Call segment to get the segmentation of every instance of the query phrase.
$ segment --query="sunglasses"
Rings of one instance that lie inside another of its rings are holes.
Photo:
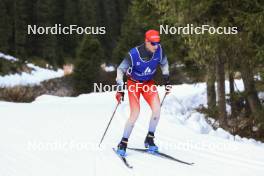
[[[160,44],[160,42],[150,42],[152,46],[156,46]]]

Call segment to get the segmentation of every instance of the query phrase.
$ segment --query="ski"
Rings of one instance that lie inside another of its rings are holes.
[[[134,167],[130,165],[129,164],[126,159],[125,157],[120,156],[117,152],[115,148],[112,148],[115,154],[120,158],[127,168],[131,169]]]
[[[126,148],[134,151],[143,152],[141,153],[146,153],[156,156],[166,159],[167,159],[178,162],[183,164],[192,165],[195,163],[191,163],[180,160],[164,153],[160,152],[154,152],[152,153],[147,150],[149,149],[134,148],[128,148],[130,147]]]

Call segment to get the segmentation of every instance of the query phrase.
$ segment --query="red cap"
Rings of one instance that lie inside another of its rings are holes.
[[[145,41],[152,42],[160,42],[160,39],[159,32],[155,30],[148,30],[145,34]]]

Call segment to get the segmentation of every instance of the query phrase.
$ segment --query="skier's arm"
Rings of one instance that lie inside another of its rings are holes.
[[[118,66],[117,70],[117,74],[116,79],[117,85],[119,85],[123,86],[124,84],[123,79],[124,75],[127,71],[128,69],[131,65],[131,60],[129,55],[127,55],[123,60],[119,66]]]
[[[162,73],[163,78],[164,80],[168,80],[169,78],[169,65],[167,57],[164,53],[160,62],[160,66]]]
[[[130,66],[131,66],[131,62],[130,57],[128,54],[123,60],[119,66],[118,65],[117,72],[116,81],[117,85],[117,89],[116,98],[119,104],[120,103],[124,100],[124,84],[123,79],[124,75],[127,71]]]
[[[168,60],[165,54],[163,52],[162,58],[160,62],[160,66],[162,73],[163,80],[165,87],[166,92],[169,93],[171,88],[172,88],[171,83],[170,85],[169,74],[169,65]]]

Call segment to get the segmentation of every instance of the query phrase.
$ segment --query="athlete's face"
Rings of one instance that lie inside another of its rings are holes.
[[[153,53],[157,50],[158,46],[159,43],[155,42],[154,44],[154,42],[150,42],[146,41],[145,44],[146,48]]]

